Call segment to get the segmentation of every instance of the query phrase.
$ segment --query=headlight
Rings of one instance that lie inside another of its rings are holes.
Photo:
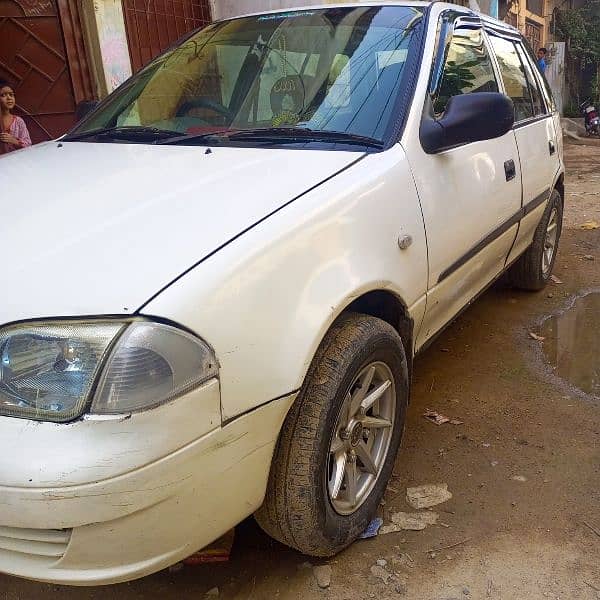
[[[124,325],[123,323],[100,322],[92,323],[36,323],[11,327],[0,331],[0,414],[55,421],[67,421],[79,415],[83,410],[104,356],[112,341]]]
[[[146,409],[166,402],[190,390],[218,374],[217,362],[211,349],[198,338],[172,326],[146,321],[121,322],[105,321],[31,323],[0,329],[0,414],[48,421],[65,422],[78,417],[91,405],[91,411],[98,413],[122,413]]]

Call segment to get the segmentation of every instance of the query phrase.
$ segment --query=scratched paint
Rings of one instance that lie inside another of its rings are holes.
[[[31,16],[54,15],[55,11],[52,0],[16,0],[17,4],[21,7],[25,16]]]

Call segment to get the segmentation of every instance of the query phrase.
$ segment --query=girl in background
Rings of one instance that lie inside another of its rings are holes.
[[[6,153],[26,147],[31,145],[31,139],[25,123],[22,118],[14,115],[10,112],[14,108],[16,103],[14,90],[7,81],[0,80],[0,154]]]

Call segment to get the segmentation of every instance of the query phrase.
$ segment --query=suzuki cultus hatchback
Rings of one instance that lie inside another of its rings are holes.
[[[251,514],[272,537],[308,555],[331,556],[349,545],[368,525],[380,502],[400,445],[408,400],[413,356],[505,270],[515,286],[540,290],[550,278],[560,236],[563,205],[563,163],[559,122],[552,97],[526,43],[516,29],[458,6],[441,3],[388,2],[318,7],[254,15],[213,23],[156,59],[120,87],[64,138],[0,158],[3,184],[0,236],[5,253],[0,318],[0,571],[39,580],[71,584],[114,583],[150,574],[193,554]]]

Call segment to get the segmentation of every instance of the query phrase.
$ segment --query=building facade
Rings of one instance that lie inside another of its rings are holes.
[[[505,2],[500,16],[505,21],[518,28],[525,35],[535,52],[546,45],[548,33],[548,24],[552,13],[547,15],[549,0],[517,0]]]

